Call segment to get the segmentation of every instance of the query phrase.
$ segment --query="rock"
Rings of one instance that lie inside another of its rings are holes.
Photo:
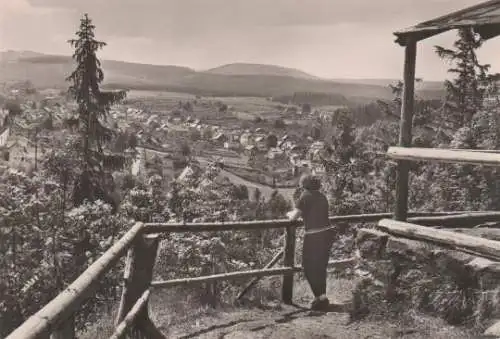
[[[494,325],[490,326],[484,333],[484,335],[498,337],[500,337],[500,321],[497,321]]]
[[[453,270],[459,267],[464,268],[468,266],[466,265],[470,263],[476,258],[472,255],[462,252],[454,250],[445,250],[447,251],[442,251],[435,253],[434,258],[437,265],[438,269],[449,270],[449,269]]]
[[[474,273],[477,278],[478,276],[480,290],[484,291],[494,289],[495,289],[499,286],[498,282],[500,279],[500,263],[484,258],[476,257],[465,265],[470,268]]]
[[[487,267],[480,273],[479,278],[480,281],[483,288],[484,289],[492,289],[497,288],[499,287],[500,273],[500,263],[496,262],[493,262],[492,264]]]
[[[476,323],[481,324],[490,319],[500,318],[500,289],[493,289],[495,290],[483,291],[480,295],[476,306],[475,313],[475,317]],[[495,323],[499,320],[494,320]],[[490,323],[491,326],[491,320]]]
[[[387,242],[386,249],[386,254],[390,257],[397,255],[403,257],[412,261],[419,261],[429,259],[432,257],[432,253],[433,245],[423,242],[412,240],[405,238],[394,237],[390,237]]]
[[[356,245],[359,253],[362,258],[367,258],[376,259],[380,258],[385,247],[387,240],[389,236],[385,233],[377,230],[371,229],[361,229],[357,231],[356,241]]]
[[[478,282],[477,277],[471,266],[467,266],[475,257],[469,254],[453,250],[449,250],[447,251],[442,251],[435,256],[435,261],[437,272],[441,272],[441,274],[451,277],[460,286],[477,288]]]
[[[471,269],[475,270],[473,271],[478,273],[483,271],[493,264],[495,263],[495,262],[485,258],[479,257],[474,257],[470,262],[465,265],[472,268]]]

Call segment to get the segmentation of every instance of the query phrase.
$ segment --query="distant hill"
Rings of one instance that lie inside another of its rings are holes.
[[[254,75],[277,76],[282,76],[298,78],[305,79],[310,79],[319,80],[320,78],[307,73],[296,69],[273,65],[256,64],[244,63],[234,63],[221,66],[207,70],[205,73],[225,75]]]
[[[378,99],[391,99],[392,95],[387,80],[330,80],[322,79],[298,70],[279,66],[237,63],[222,66],[205,71],[196,71],[186,67],[143,64],[108,60],[103,60],[102,64],[105,74],[104,85],[109,88],[122,88],[140,90],[174,91],[209,96],[251,96],[268,97],[292,95],[296,92],[312,92],[325,93],[340,98],[339,104],[344,104],[345,98],[352,103],[365,103]],[[65,89],[69,84],[64,80],[74,68],[73,60],[69,56],[49,55],[27,51],[0,52],[0,84],[30,80],[38,88]],[[443,96],[438,87],[422,90],[425,96],[433,99]]]
[[[13,82],[29,80],[37,87],[44,88],[67,88],[68,84],[64,79],[70,74],[74,68],[74,63],[71,57],[67,56],[53,55],[47,55],[31,52],[17,52],[10,51],[0,53],[0,82]],[[174,82],[190,74],[195,73],[195,71],[186,67],[172,66],[162,66],[124,62],[118,61],[102,60],[102,66],[105,71],[105,83],[119,83],[128,86],[136,84],[140,85],[147,84],[163,83],[171,81]]]
[[[416,84],[416,90],[427,95],[434,96],[433,99],[437,98],[443,95],[444,87],[444,81],[423,81]],[[390,85],[394,85],[400,80],[396,79],[331,79],[329,80],[341,83],[362,84],[366,84],[382,86],[386,87]]]

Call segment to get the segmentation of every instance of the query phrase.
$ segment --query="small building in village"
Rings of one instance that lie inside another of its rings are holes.
[[[225,142],[229,141],[228,140],[227,136],[223,133],[219,132],[212,137],[212,139],[215,143],[220,145],[223,146]]]
[[[239,139],[240,142],[243,147],[246,147],[252,144],[253,142],[253,137],[251,133],[250,132],[246,132],[242,134],[241,135]]]

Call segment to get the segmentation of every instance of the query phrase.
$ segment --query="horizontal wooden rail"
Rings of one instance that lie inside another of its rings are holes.
[[[464,248],[478,254],[482,254],[490,258],[495,258],[500,259],[500,242],[479,237],[464,234],[451,231],[435,229],[410,223],[398,221],[390,219],[383,219],[378,224],[377,228],[387,233],[412,239],[428,241],[433,243],[442,244],[459,248]]]
[[[458,150],[427,148],[403,147],[390,147],[387,152],[388,156],[393,159],[415,161],[428,161],[450,163],[472,164],[476,165],[493,166],[500,166],[500,154],[487,152]]]
[[[151,283],[151,287],[157,288],[178,286],[181,285],[186,285],[211,282],[215,281],[254,277],[260,277],[282,275],[295,272],[300,272],[304,269],[298,265],[292,268],[286,267],[281,267],[262,269],[226,273],[190,278],[186,278],[163,281],[154,281]],[[354,265],[356,261],[355,257],[341,260],[331,261],[328,264],[329,267],[343,268]]]
[[[6,339],[19,339],[38,338],[43,337],[72,315],[74,311],[78,308],[95,286],[95,284],[127,250],[143,228],[143,223],[136,223],[125,235],[110,248],[96,261],[90,266],[69,286],[39,311],[28,319],[19,327],[10,334]]]
[[[458,227],[463,226],[469,226],[474,224],[478,224],[487,222],[500,221],[500,212],[491,211],[493,212],[478,212],[466,213],[454,215],[432,216],[412,217],[407,220],[413,223],[428,226]]]
[[[287,267],[278,267],[276,268],[262,269],[245,271],[239,272],[234,272],[205,276],[190,278],[175,279],[171,280],[163,281],[154,281],[151,283],[151,287],[159,288],[162,287],[170,287],[182,285],[187,285],[201,283],[242,278],[255,277],[259,277],[281,275],[292,272],[297,272],[302,271],[300,267],[289,268]]]
[[[302,226],[301,220],[296,221],[292,221],[285,219],[278,219],[280,220],[245,221],[201,223],[146,223],[144,227],[143,233],[185,232],[198,232],[217,231],[240,230],[257,230],[275,228],[282,228],[292,226]],[[344,222],[376,222],[384,218],[389,218],[393,216],[393,213],[375,213],[371,214],[364,214],[352,215],[334,216],[329,218],[331,223]],[[407,214],[410,216],[431,216],[452,215],[464,213],[480,213],[478,212],[457,211],[459,212],[411,212]]]
[[[147,304],[150,294],[150,290],[146,290],[139,299],[135,303],[130,311],[124,318],[116,327],[115,331],[109,339],[118,339],[123,337],[126,333],[127,329],[129,329],[136,319],[138,315],[143,309]]]
[[[149,223],[145,224],[144,233],[180,232],[197,232],[218,231],[241,230],[256,230],[276,228],[281,228],[294,225],[298,226],[301,222],[286,220],[265,220],[261,221],[247,221],[227,222],[199,223]]]

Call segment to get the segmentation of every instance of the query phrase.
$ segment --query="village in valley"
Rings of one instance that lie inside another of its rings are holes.
[[[116,161],[121,162],[136,176],[146,169],[140,162],[149,158],[161,157],[171,169],[170,178],[183,178],[195,168],[213,163],[240,178],[242,182],[250,182],[269,188],[295,189],[302,173],[325,174],[325,163],[333,160],[332,143],[325,142],[321,129],[331,124],[337,112],[348,108],[327,106],[311,108],[310,104],[300,105],[276,103],[270,98],[241,98],[237,101],[230,99],[228,104],[224,103],[224,99],[172,93],[153,96],[148,92],[133,91],[131,99],[112,108],[106,124],[120,133],[116,144],[107,151],[116,156]],[[29,82],[12,85],[4,96],[25,99],[14,110],[2,109],[2,133],[0,139],[1,161],[3,166],[19,166],[26,169],[34,166],[35,161],[41,161],[50,148],[49,138],[51,133],[69,133],[66,129],[75,117],[75,106],[64,94],[57,91],[34,91]],[[183,158],[183,168],[173,166],[172,162]],[[130,138],[134,147],[124,148]]]

